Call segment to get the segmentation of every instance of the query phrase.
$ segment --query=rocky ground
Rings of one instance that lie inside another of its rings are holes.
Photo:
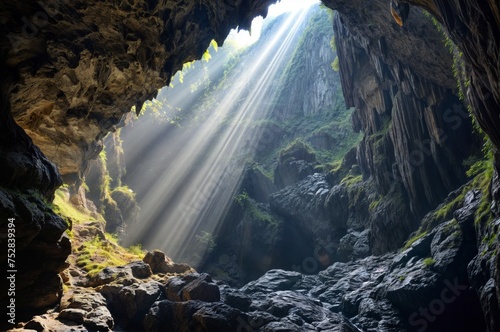
[[[64,272],[66,288],[59,306],[46,313],[18,326],[18,330],[58,331],[283,331],[485,331],[482,315],[477,295],[469,287],[467,265],[478,252],[473,234],[475,213],[480,203],[480,191],[470,191],[465,198],[464,206],[455,212],[452,220],[441,224],[414,241],[404,250],[380,256],[372,256],[350,262],[337,262],[315,275],[307,275],[296,272],[275,269],[240,288],[233,288],[205,273],[196,273],[187,265],[174,263],[160,251],[148,252],[142,261],[134,261],[124,266],[108,267],[90,278],[79,267],[72,266]],[[470,266],[469,274],[481,273]],[[80,233],[90,225],[72,230]]]

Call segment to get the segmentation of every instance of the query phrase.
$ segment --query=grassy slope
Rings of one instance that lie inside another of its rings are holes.
[[[75,207],[68,199],[69,196],[67,190],[63,188],[56,191],[55,199],[53,203],[55,211],[64,218],[65,218],[70,226],[67,233],[72,242],[72,253],[68,259],[71,266],[84,272],[88,277],[92,277],[104,268],[108,266],[116,266],[123,265],[136,260],[141,260],[144,254],[140,246],[133,246],[127,249],[118,244],[116,236],[115,235],[104,232],[105,220],[101,215],[93,216],[87,211],[81,208]]]

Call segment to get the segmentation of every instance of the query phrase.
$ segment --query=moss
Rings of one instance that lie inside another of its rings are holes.
[[[304,142],[299,138],[289,143],[280,153],[280,158],[285,160],[292,158],[299,159],[307,161],[315,161],[316,157],[314,151],[310,145]]]
[[[280,224],[280,220],[271,214],[259,208],[253,200],[249,196],[245,191],[235,197],[235,200],[240,206],[244,211],[245,215],[254,220],[268,223],[274,227],[276,227]]]
[[[453,212],[461,207],[465,198],[465,195],[467,191],[464,190],[451,201],[449,203],[441,205],[439,208],[434,211],[434,218],[438,220],[439,223],[450,217],[450,216]]]
[[[487,223],[493,221],[493,215],[491,212],[491,205],[492,199],[490,189],[494,170],[492,157],[488,158],[490,159],[480,161],[473,165],[469,170],[467,174],[471,175],[475,173],[478,173],[472,182],[472,186],[481,190],[482,194],[481,201],[479,206],[475,214],[475,220],[476,224],[483,222]]]
[[[103,269],[108,266],[118,266],[127,264],[135,260],[140,260],[141,256],[129,252],[116,244],[116,236],[106,233],[105,239],[103,239],[96,237],[90,241],[84,243],[79,247],[75,251],[76,260],[75,261],[76,265],[86,271],[89,277],[93,277]]]
[[[379,205],[382,202],[383,196],[377,195],[377,196],[374,200],[370,202],[369,209],[369,211],[374,211]]]
[[[423,262],[424,266],[428,268],[432,266],[436,263],[435,259],[431,258],[433,257],[428,257],[423,260]]]
[[[123,185],[113,189],[111,193],[118,192],[123,194],[129,198],[131,200],[135,200],[135,194],[132,189],[125,185],[124,187]]]
[[[349,174],[343,178],[340,183],[340,184],[344,184],[348,187],[351,187],[356,184],[362,181],[362,175],[355,175]]]
[[[140,243],[133,245],[125,249],[130,253],[140,257],[144,256],[146,253],[147,252],[143,249],[141,244]]]
[[[413,237],[406,241],[406,242],[402,249],[403,249],[403,251],[407,249],[414,243],[421,238],[427,235],[429,233],[426,231],[421,232],[417,231],[417,234],[413,236]]]
[[[483,238],[481,242],[487,246],[489,248],[493,246],[496,240],[498,235],[495,233],[493,233],[488,236],[488,235]]]
[[[468,184],[464,186],[459,194],[455,198],[448,202],[439,206],[433,213],[432,217],[428,219],[429,222],[421,225],[421,229],[425,230],[429,230],[441,223],[452,217],[452,213],[463,206],[465,196],[470,190],[477,189],[481,191],[482,195],[480,204],[475,214],[475,220],[476,224],[484,220],[487,222],[492,220],[493,217],[490,211],[491,201],[490,186],[493,173],[493,164],[491,155],[487,152],[487,157],[473,162],[470,159],[465,162],[470,165],[469,170],[465,173],[472,179]]]
[[[53,202],[54,211],[61,216],[65,218],[68,223],[79,223],[87,221],[93,221],[97,220],[97,219],[84,212],[79,210],[66,199],[66,195],[63,189],[58,189],[55,194],[55,198]]]

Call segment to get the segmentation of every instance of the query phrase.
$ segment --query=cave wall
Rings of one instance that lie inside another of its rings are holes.
[[[492,143],[496,169],[498,173],[500,137],[498,113],[500,97],[499,78],[500,49],[497,36],[500,30],[500,12],[498,2],[491,1],[431,0],[417,0],[399,1],[412,4],[408,22],[401,28],[390,18],[388,1],[326,1],[326,5],[339,11],[335,26],[337,37],[344,37],[344,47],[337,47],[351,53],[339,54],[344,91],[348,103],[357,108],[353,125],[369,134],[383,133],[383,144],[375,144],[378,138],[366,136],[358,151],[358,158],[365,174],[374,176],[379,188],[384,189],[388,182],[384,174],[403,182],[414,212],[422,211],[450,188],[450,184],[460,181],[460,158],[471,143],[470,125],[465,116],[466,106],[470,105],[475,118]],[[468,269],[470,283],[477,293],[490,332],[500,329],[499,272],[498,247],[498,176],[494,176],[491,189],[491,208],[497,219],[479,220],[474,225],[479,254],[470,262]],[[418,7],[426,9],[442,25],[444,31],[456,46],[455,59],[457,78],[450,75],[450,57],[445,49],[434,47],[446,37],[423,31],[419,28],[427,19]],[[457,100],[456,83],[463,89],[465,106]],[[383,149],[384,158],[378,161],[373,158],[375,149]],[[412,154],[423,156],[417,168],[411,162]],[[388,118],[390,124],[386,133],[380,129]],[[414,137],[419,143],[427,142],[423,148],[415,145]],[[484,237],[494,240],[486,247]],[[392,165],[391,172],[378,173]],[[414,49],[412,45],[421,45]]]
[[[335,53],[330,45],[332,34],[327,12],[319,8],[314,8],[309,19],[306,29],[299,39],[290,61],[287,65],[278,83],[279,88],[274,97],[274,106],[272,110],[272,117],[282,120],[312,116],[322,113],[330,113],[337,107],[339,83],[338,76],[329,66],[335,59]]]
[[[475,146],[470,122],[466,107],[459,99],[452,71],[453,57],[443,45],[444,36],[427,16],[416,8],[411,13],[411,17],[402,30],[392,18],[385,1],[376,1],[365,4],[361,1],[348,2],[334,1],[331,6],[340,12],[335,18],[334,26],[343,90],[347,105],[356,109],[353,118],[354,129],[364,133],[364,138],[358,149],[358,161],[365,177],[372,176],[380,193],[387,194],[395,181],[402,182],[413,213],[417,219],[441,202],[446,195],[465,181],[462,162]],[[358,6],[366,6],[365,12],[357,10]],[[361,27],[358,22],[369,22]]]
[[[9,1],[2,3],[0,18],[2,34],[0,48],[7,68],[16,77],[11,86],[9,97],[14,118],[40,148],[56,165],[64,178],[77,179],[85,169],[87,161],[97,156],[102,148],[101,140],[133,106],[140,110],[143,102],[156,96],[158,89],[169,84],[170,78],[186,62],[200,58],[213,38],[221,45],[231,28],[238,26],[248,27],[253,17],[266,14],[270,0],[244,1],[227,1],[216,4],[210,1],[149,1],[145,2],[125,1],[102,2],[92,1],[67,2],[55,0],[41,3],[34,1],[23,2]]]

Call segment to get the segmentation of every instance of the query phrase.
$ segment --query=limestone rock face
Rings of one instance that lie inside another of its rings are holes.
[[[0,113],[0,163],[2,170],[0,174],[0,232],[3,236],[1,242],[4,249],[0,255],[0,259],[6,267],[8,254],[15,253],[15,257],[10,256],[9,269],[18,271],[16,275],[16,307],[20,310],[45,308],[54,304],[60,299],[62,292],[62,286],[58,273],[68,266],[65,261],[71,250],[71,245],[69,239],[61,236],[67,227],[65,221],[51,210],[47,205],[47,201],[52,199],[55,190],[61,183],[61,179],[55,167],[33,143],[20,127],[15,124],[9,112],[9,107],[3,95]],[[7,243],[13,243],[6,236],[11,233],[15,235],[15,242],[14,251],[7,252]],[[5,278],[0,282],[2,289],[9,289],[9,281]],[[6,291],[0,297],[0,304],[5,305],[8,300]]]
[[[15,77],[9,97],[14,117],[51,161],[55,162],[63,176],[70,178],[78,177],[85,168],[88,161],[96,156],[102,148],[101,140],[134,105],[140,111],[143,102],[155,96],[159,88],[169,84],[170,78],[186,62],[200,58],[213,38],[221,45],[231,28],[238,26],[248,28],[253,17],[266,14],[270,0],[259,0],[247,2],[229,1],[216,3],[209,1],[189,1],[106,3],[95,1],[83,1],[68,3],[60,1],[49,1],[42,4],[32,1],[20,3],[13,1],[4,2],[0,13],[2,36],[0,43],[0,51],[8,73]]]
[[[320,20],[321,15],[315,14],[308,26],[308,29],[301,38],[298,43],[303,43],[300,51],[295,52],[289,64],[290,71],[284,70],[282,77],[284,83],[277,97],[277,104],[273,111],[273,116],[280,119],[289,119],[295,117],[304,117],[314,115],[320,113],[329,113],[339,103],[337,91],[340,87],[337,79],[337,75],[333,73],[331,67],[323,64],[331,64],[335,58],[335,54],[330,46],[331,32],[331,27],[325,26],[326,20]]]
[[[408,196],[411,210],[417,219],[439,203],[448,193],[464,182],[465,178],[461,164],[473,145],[470,122],[466,108],[458,99],[452,72],[452,57],[446,48],[442,46],[443,35],[423,13],[416,9],[411,11],[410,19],[402,29],[394,22],[387,7],[387,1],[326,1],[329,6],[340,11],[334,22],[342,85],[347,105],[356,108],[353,118],[354,128],[366,134],[358,149],[358,162],[365,177],[373,176],[379,192],[386,195],[395,181],[403,183],[405,189],[399,196]],[[367,10],[360,11],[361,6]]]
[[[500,56],[500,43],[497,38],[490,38],[500,32],[500,3],[491,0],[485,1],[469,1],[465,3],[458,0],[447,1],[443,0],[410,0],[406,2],[426,9],[430,12],[442,23],[449,35],[460,51],[462,51],[465,64],[465,77],[471,80],[468,85],[466,97],[473,107],[473,111],[480,125],[488,135],[497,149],[495,152],[498,166],[500,141],[500,121],[496,115],[500,105],[500,70],[498,63]]]
[[[450,184],[460,182],[460,170],[456,165],[471,139],[463,107],[453,95],[453,82],[449,69],[450,55],[446,55],[446,50],[435,47],[443,38],[427,29],[424,36],[421,28],[427,20],[416,6],[426,9],[443,25],[443,29],[456,46],[455,56],[457,60],[458,77],[466,102],[471,105],[476,118],[493,143],[496,170],[499,164],[500,124],[497,114],[500,107],[499,70],[498,64],[500,52],[499,39],[490,37],[500,32],[500,4],[494,1],[424,0],[406,0],[412,5],[408,22],[400,29],[390,17],[386,1],[329,1],[325,4],[340,11],[335,24],[337,39],[342,36],[345,44],[337,49],[347,50],[345,55],[339,54],[344,91],[349,104],[357,107],[354,125],[373,136],[364,139],[358,151],[358,158],[364,172],[373,175],[380,188],[387,188],[392,179],[401,179],[412,205],[412,211],[418,215],[450,189]],[[469,264],[469,277],[479,295],[488,330],[499,330],[498,272],[500,268],[497,251],[498,243],[495,237],[498,221],[476,223],[475,231],[480,254]],[[493,212],[498,216],[498,181],[492,181]],[[375,159],[373,152],[378,150],[384,158]],[[458,213],[457,219],[465,216]],[[412,45],[421,45],[414,49]]]

